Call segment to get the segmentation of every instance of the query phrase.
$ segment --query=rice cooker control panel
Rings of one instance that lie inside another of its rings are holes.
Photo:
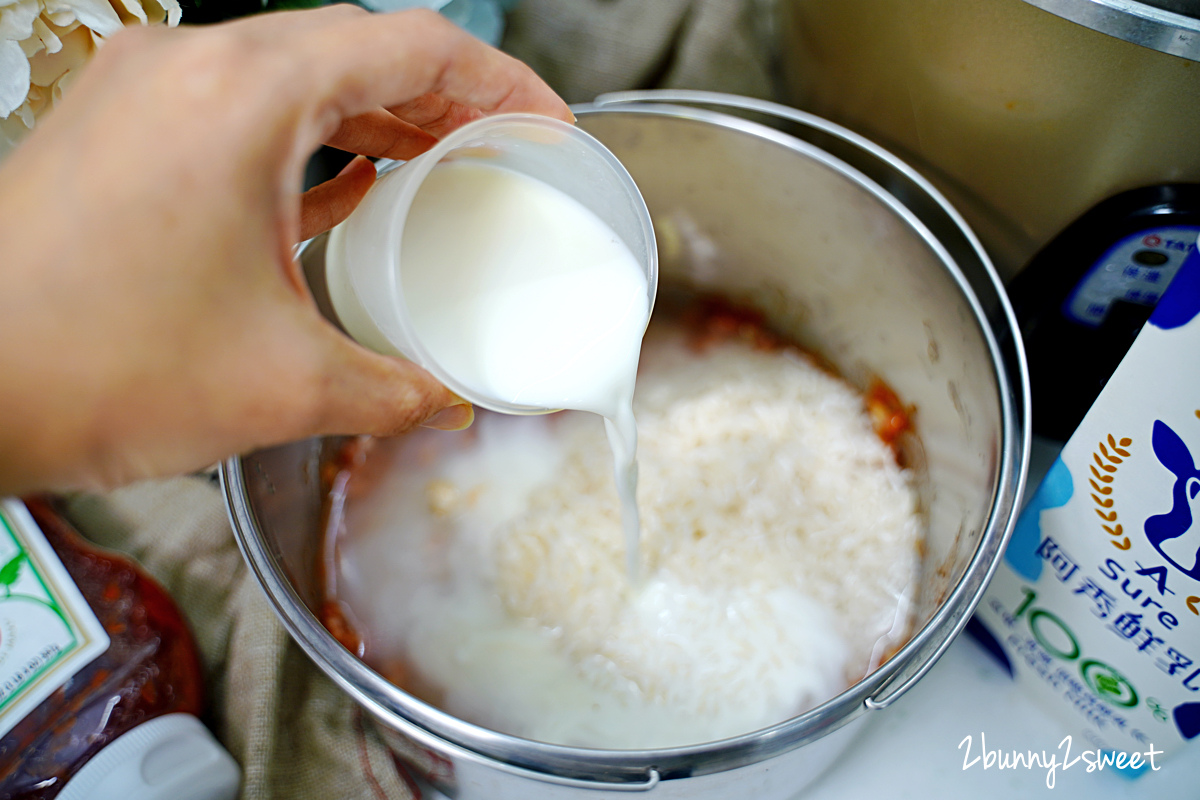
[[[1114,304],[1119,302],[1130,303],[1153,308],[1189,253],[1196,248],[1200,227],[1188,225],[1147,229],[1124,237],[1114,244],[1087,272],[1068,297],[1061,310],[1066,316],[1081,324],[1096,327],[1103,324]]]
[[[1200,184],[1166,184],[1127,191],[1107,199],[1076,220],[1032,259],[1008,288],[1022,331],[1030,370],[1034,431],[1045,437],[1064,441],[1071,435],[1127,351],[1200,236]]]

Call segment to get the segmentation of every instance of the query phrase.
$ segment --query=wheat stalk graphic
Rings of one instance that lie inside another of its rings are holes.
[[[1088,480],[1095,491],[1090,495],[1097,506],[1095,510],[1102,520],[1102,528],[1114,538],[1110,542],[1119,550],[1128,550],[1131,546],[1131,540],[1124,534],[1123,527],[1118,521],[1118,514],[1113,508],[1114,504],[1112,484],[1119,465],[1132,454],[1127,448],[1133,443],[1131,438],[1123,438],[1118,440],[1111,433],[1107,437],[1107,444],[1103,441],[1099,442],[1097,450],[1093,452],[1093,464],[1089,465],[1093,477]]]

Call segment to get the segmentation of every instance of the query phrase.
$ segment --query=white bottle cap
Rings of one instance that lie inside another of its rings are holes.
[[[240,770],[237,764],[200,721],[190,714],[176,713],[155,718],[132,729],[111,742],[85,764],[65,785],[56,800],[235,800],[240,782]]]

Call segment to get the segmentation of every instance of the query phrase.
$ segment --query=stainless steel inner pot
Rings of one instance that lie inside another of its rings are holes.
[[[758,304],[782,328],[830,358],[854,382],[880,375],[915,409],[922,451],[914,454],[923,477],[922,501],[929,525],[915,635],[897,654],[866,678],[815,709],[761,731],[709,744],[648,751],[600,751],[544,744],[493,732],[448,715],[394,687],[338,644],[317,620],[316,566],[321,549],[319,461],[331,441],[303,441],[228,460],[221,476],[234,528],[246,558],[291,634],[319,667],[374,715],[395,750],[437,787],[453,798],[596,798],[648,791],[661,798],[789,798],[820,772],[850,740],[851,722],[888,706],[923,676],[962,628],[989,579],[1013,522],[1028,453],[1028,385],[1019,336],[999,281],[978,242],[953,209],[915,172],[871,143],[828,122],[784,107],[729,96],[686,92],[609,95],[577,110],[579,124],[611,148],[635,178],[655,219],[663,280],[680,280]],[[319,273],[324,242],[317,239],[301,255],[310,276]]]

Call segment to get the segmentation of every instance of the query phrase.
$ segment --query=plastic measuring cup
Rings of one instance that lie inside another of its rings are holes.
[[[630,175],[611,152],[587,133],[562,121],[532,114],[506,114],[480,119],[450,133],[429,151],[409,161],[386,166],[353,214],[331,232],[326,251],[326,277],[331,303],[343,328],[356,340],[377,352],[403,356],[425,368],[454,393],[481,407],[510,414],[534,414],[557,410],[512,403],[501,398],[482,396],[438,363],[421,341],[414,326],[402,287],[405,224],[410,208],[426,177],[440,161],[476,159],[481,163],[510,170],[542,182],[576,200],[607,224],[626,245],[647,277],[648,307],[652,308],[657,287],[658,267],[654,233],[648,209]]]

